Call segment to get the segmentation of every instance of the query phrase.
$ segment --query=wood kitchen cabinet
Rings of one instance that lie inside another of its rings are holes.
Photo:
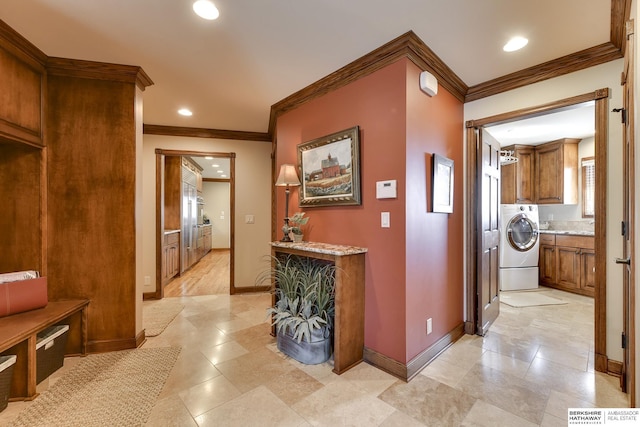
[[[578,145],[579,139],[566,138],[541,145],[535,148],[535,166],[536,204],[578,204]]]
[[[167,283],[179,273],[180,267],[180,232],[178,231],[165,234],[164,239],[162,266],[162,279],[163,285]]]
[[[539,267],[539,280],[540,284],[588,296],[594,296],[595,286],[595,262],[594,237],[589,236],[542,234],[540,244]]]
[[[212,226],[210,225],[207,225],[203,226],[203,237],[204,255],[206,255],[212,248]]]
[[[517,203],[528,204],[535,204],[534,181],[534,167],[535,151],[533,146],[513,145],[502,149],[513,152],[513,156],[517,158],[518,162],[502,166],[501,171],[501,203],[506,204],[513,204]]]

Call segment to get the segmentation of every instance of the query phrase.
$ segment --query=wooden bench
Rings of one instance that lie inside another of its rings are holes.
[[[16,355],[16,362],[14,368],[9,397],[11,401],[22,400],[32,400],[37,396],[36,387],[36,346],[37,334],[48,327],[61,324],[69,325],[68,339],[64,354],[68,356],[79,355],[86,355],[87,341],[87,307],[90,300],[68,300],[66,301],[50,301],[45,308],[33,310],[0,318],[0,355]]]

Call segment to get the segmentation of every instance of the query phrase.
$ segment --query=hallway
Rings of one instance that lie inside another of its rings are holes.
[[[567,407],[621,407],[627,405],[626,396],[619,391],[617,378],[593,371],[593,299],[552,290],[553,295],[569,302],[565,305],[514,308],[501,303],[501,315],[485,338],[466,335],[448,349],[407,384],[365,362],[339,376],[332,373],[330,363],[312,366],[301,365],[278,352],[265,319],[265,310],[270,302],[270,294],[212,295],[179,297],[185,307],[161,335],[147,339],[143,347],[181,346],[182,351],[148,421],[147,426],[301,426],[322,425],[399,426],[470,425],[493,426],[566,426]],[[14,402],[0,416],[0,425],[4,425],[30,402]],[[41,391],[71,368],[78,359],[67,357],[64,367],[37,388]]]
[[[164,289],[164,297],[193,296],[202,295],[225,294],[229,294],[230,290],[230,271],[229,267],[230,257],[230,249],[213,249],[191,268],[181,275],[177,276],[166,285]]]

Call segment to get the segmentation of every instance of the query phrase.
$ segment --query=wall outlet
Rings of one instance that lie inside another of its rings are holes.
[[[146,285],[150,285],[151,283],[151,277],[149,276],[144,276],[144,284]]]
[[[427,335],[431,334],[432,332],[432,318],[428,318],[426,321],[426,331]]]

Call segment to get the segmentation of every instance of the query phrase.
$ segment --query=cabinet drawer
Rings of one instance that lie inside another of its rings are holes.
[[[544,233],[539,235],[540,244],[543,245],[555,245],[556,243],[556,235],[554,234],[550,234]]]
[[[204,231],[203,235],[205,236],[213,234],[212,233],[212,227],[210,226],[206,226],[202,228],[204,229]]]
[[[559,246],[580,248],[589,249],[594,249],[594,237],[588,236],[561,235],[560,235],[556,235],[556,245]]]
[[[167,234],[165,236],[165,245],[169,245],[176,244],[179,242],[179,233],[177,232],[173,232],[175,233]]]

